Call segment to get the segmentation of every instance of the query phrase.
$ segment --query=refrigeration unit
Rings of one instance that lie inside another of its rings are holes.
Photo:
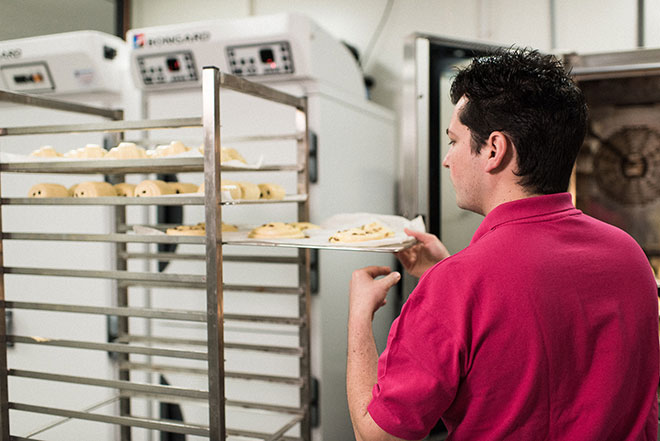
[[[391,112],[367,100],[363,77],[356,61],[344,45],[304,16],[295,13],[226,20],[217,20],[130,30],[127,35],[132,78],[143,93],[142,117],[157,119],[202,116],[201,71],[203,66],[217,66],[221,71],[261,83],[296,96],[307,96],[310,139],[309,171],[310,175],[309,205],[311,222],[319,224],[334,214],[359,212],[393,214],[395,209],[395,123]],[[311,370],[318,383],[313,386],[314,439],[346,439],[353,436],[345,396],[346,329],[348,302],[348,284],[353,270],[368,265],[394,265],[394,257],[385,254],[322,250],[314,260],[316,287],[311,306]],[[295,159],[295,142],[288,140],[261,142],[259,136],[295,133],[295,115],[268,102],[224,91],[220,98],[222,133],[221,145],[237,149],[250,164],[284,164]],[[298,276],[296,266],[250,265],[233,260],[224,262],[224,284],[243,284],[296,285]],[[223,207],[223,221],[244,226],[295,218],[295,204]],[[257,294],[249,296],[226,289],[225,294],[225,312],[290,315],[297,305],[284,300],[273,306],[271,302],[260,302]],[[259,341],[285,342],[293,337],[280,329],[229,322],[224,325],[227,344]],[[199,147],[203,141],[199,130],[161,131],[139,142],[153,146],[178,140],[193,148]],[[175,304],[185,309],[201,308],[193,296],[179,290],[175,294],[153,288],[150,298],[151,304],[169,307]],[[223,172],[223,179],[279,183],[290,193],[295,193],[295,182],[277,173],[264,173]],[[193,224],[203,220],[203,212],[187,206],[183,213],[150,213],[155,222]],[[177,335],[194,340],[203,335],[204,329],[165,323],[153,325],[152,335]],[[263,374],[281,369],[276,358],[265,358],[261,366],[245,366],[239,357],[230,350],[226,356],[227,369],[239,367]],[[395,313],[391,305],[376,315],[375,331],[380,349],[384,348],[388,330]],[[284,392],[267,384],[259,386],[259,394],[279,405],[294,405],[299,395]],[[256,387],[227,378],[227,400],[247,400]],[[226,254],[260,253],[266,256],[288,255],[286,249],[249,249],[226,246]],[[177,273],[195,270],[194,262],[171,261],[163,271]],[[180,173],[175,178],[182,182],[202,183],[200,175]],[[195,419],[199,410],[182,405],[183,418]],[[170,376],[170,381],[198,381],[194,379]],[[178,245],[177,254],[190,252],[185,246]],[[259,427],[258,418],[250,423]]]
[[[40,371],[63,375],[87,375],[91,371],[113,378],[113,363],[106,352],[69,349],[64,357],[56,355],[52,348],[29,344],[44,338],[75,340],[81,335],[102,342],[107,340],[106,318],[102,316],[44,311],[33,305],[59,303],[72,305],[90,303],[102,306],[113,306],[112,287],[110,281],[45,275],[44,271],[56,270],[64,265],[81,270],[110,270],[113,264],[113,250],[109,245],[93,243],[80,244],[72,243],[56,244],[51,241],[15,241],[4,238],[3,243],[4,266],[25,270],[5,275],[5,298],[8,302],[9,324],[8,334],[17,340],[8,351],[10,401],[29,403],[58,401],[62,406],[79,411],[99,408],[99,412],[112,411],[114,402],[102,388],[96,393],[83,392],[77,385],[58,382],[27,382],[17,372]],[[100,108],[119,109],[125,106],[125,97],[132,87],[128,81],[125,42],[119,38],[93,31],[82,31],[0,42],[0,90],[31,94]],[[17,232],[38,231],[45,233],[94,233],[111,231],[109,208],[35,205],[2,205],[2,223],[5,231]],[[62,418],[12,410],[10,414],[11,432],[20,436],[54,439],[76,439],[84,432],[87,439],[114,439],[114,429],[101,425],[87,425]],[[61,153],[93,143],[110,148],[118,141],[114,136],[95,133],[60,135],[45,133],[37,135],[0,137],[0,150],[3,162],[11,161],[12,154],[21,159],[43,146],[50,145]],[[3,127],[28,127],[108,121],[107,116],[83,115],[59,109],[26,106],[0,100],[0,117]],[[3,197],[26,198],[31,186],[41,183],[57,183],[68,187],[83,181],[104,179],[103,175],[19,175],[2,173]],[[121,118],[121,112],[112,112],[115,118]]]

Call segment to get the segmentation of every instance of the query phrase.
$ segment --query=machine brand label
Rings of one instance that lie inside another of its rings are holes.
[[[210,40],[211,36],[211,33],[207,31],[201,32],[183,33],[164,36],[152,37],[148,37],[143,33],[135,34],[133,38],[133,47],[135,48],[164,46],[191,43],[195,43]]]
[[[20,58],[22,54],[22,50],[19,48],[14,48],[16,49],[0,50],[0,60],[12,60]]]

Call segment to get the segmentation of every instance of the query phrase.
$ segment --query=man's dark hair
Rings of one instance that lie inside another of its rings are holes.
[[[474,154],[478,154],[492,132],[500,131],[510,138],[516,149],[518,157],[516,174],[521,178],[519,183],[531,193],[548,194],[566,191],[574,163],[585,136],[587,124],[587,108],[583,94],[571,79],[561,63],[553,56],[540,54],[537,50],[514,48],[498,51],[492,55],[474,59],[470,65],[458,72],[451,87],[451,100],[455,105],[463,95],[468,99],[458,118],[471,132],[471,147]]]

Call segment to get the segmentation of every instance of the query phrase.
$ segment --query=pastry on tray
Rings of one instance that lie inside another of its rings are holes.
[[[31,155],[29,156],[38,157],[61,157],[62,155],[55,150],[52,146],[48,145],[45,145],[29,154]]]
[[[117,193],[114,187],[110,184],[102,181],[98,182],[92,181],[88,181],[80,183],[75,186],[73,197],[83,198],[92,197],[96,197],[117,196]]]
[[[269,183],[263,183],[258,185],[260,191],[260,198],[268,200],[282,200],[285,196],[286,193],[283,187],[277,184]]]
[[[203,236],[206,234],[205,225],[204,221],[192,226],[181,225],[174,228],[169,228],[166,230],[166,234],[171,235],[186,235]],[[222,223],[221,228],[221,232],[235,232],[239,229],[234,225]]]
[[[271,222],[255,228],[248,233],[248,238],[263,239],[293,238],[304,238],[305,236],[302,230],[291,225],[281,222]]]
[[[127,183],[123,182],[125,183],[119,183],[114,185],[115,190],[118,196],[127,197],[131,197],[135,196],[135,190],[136,186],[135,184]]]
[[[113,148],[105,155],[104,159],[136,159],[147,158],[146,151],[144,148],[140,147],[133,143],[127,142],[122,142],[117,146]]]
[[[321,228],[317,225],[310,222],[292,222],[288,223],[288,224],[303,231],[304,231],[308,229],[317,229]]]
[[[225,147],[221,147],[221,163],[230,162],[228,161],[236,160],[244,164],[247,164],[247,162],[239,152],[233,148]]]
[[[67,188],[62,185],[58,184],[46,183],[40,183],[42,184],[37,184],[31,187],[28,193],[28,197],[35,198],[65,197],[69,197],[70,195]]]
[[[235,160],[247,165],[247,161],[244,158],[236,149],[228,147],[221,147],[220,151],[221,155],[221,161],[220,159],[221,164],[224,163]],[[198,148],[199,152],[203,155],[205,150],[203,145]]]
[[[170,184],[164,181],[160,180],[144,180],[137,185],[135,189],[135,197],[149,197],[167,195],[174,194],[174,190]]]
[[[244,181],[235,183],[241,188],[241,194],[240,199],[247,200],[256,200],[260,198],[261,191],[258,185],[254,184],[250,182],[245,182]]]
[[[173,190],[175,194],[197,193],[198,189],[198,185],[190,183],[174,182],[167,182]]]
[[[72,150],[64,154],[64,157],[70,158],[81,159],[95,159],[104,158],[108,152],[100,146],[95,144],[88,144],[84,147]]]
[[[168,145],[161,145],[152,150],[149,150],[146,152],[148,157],[154,158],[158,158],[176,155],[187,152],[189,148],[185,146],[182,142],[178,141],[173,141]]]
[[[242,191],[240,186],[238,182],[227,180],[222,179],[221,184],[220,191],[229,193],[232,199],[237,200],[242,199]],[[205,185],[203,182],[198,188],[197,193],[205,193]]]
[[[377,221],[372,223],[363,225],[359,227],[339,231],[329,238],[329,242],[338,243],[349,243],[384,239],[395,235],[394,231]]]
[[[206,232],[204,223],[199,223],[196,225],[181,225],[173,228],[169,228],[166,230],[166,234],[171,235],[201,236],[205,236]]]

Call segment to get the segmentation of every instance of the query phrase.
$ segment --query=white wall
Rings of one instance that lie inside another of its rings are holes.
[[[115,32],[115,0],[59,0],[55,1],[33,0],[0,0],[0,41],[80,30],[96,30],[112,34]]]

